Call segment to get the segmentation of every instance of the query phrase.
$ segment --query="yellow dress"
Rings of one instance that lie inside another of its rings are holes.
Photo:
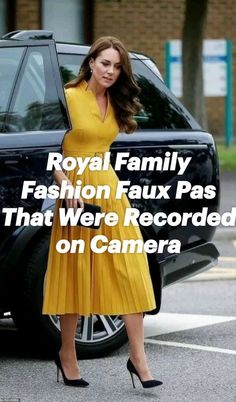
[[[77,313],[84,316],[92,314],[115,315],[149,311],[155,308],[156,306],[146,253],[110,253],[106,251],[100,254],[91,251],[90,244],[91,238],[98,234],[104,234],[109,240],[116,239],[143,239],[139,227],[130,226],[124,227],[122,221],[126,208],[131,207],[125,194],[121,199],[116,200],[115,196],[118,178],[111,165],[108,170],[92,171],[87,167],[81,175],[77,175],[77,169],[65,172],[69,179],[74,185],[78,179],[85,185],[89,184],[94,186],[102,184],[109,184],[111,191],[110,199],[103,199],[83,200],[90,203],[100,204],[103,212],[112,211],[118,213],[119,223],[115,226],[108,226],[102,221],[100,229],[92,229],[79,226],[61,226],[59,222],[58,209],[63,201],[58,199],[55,206],[47,267],[44,286],[43,314],[54,314]],[[93,156],[98,153],[109,151],[109,146],[113,142],[119,131],[112,106],[108,95],[108,104],[105,117],[103,122],[95,95],[91,90],[87,90],[87,82],[83,81],[76,87],[65,90],[69,110],[72,124],[72,128],[65,136],[62,147],[64,157],[71,156]],[[84,239],[86,247],[83,253],[59,253],[56,249],[56,243],[61,239],[66,239],[70,241],[74,239]]]

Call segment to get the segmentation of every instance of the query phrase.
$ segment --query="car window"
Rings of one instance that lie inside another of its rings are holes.
[[[29,48],[23,64],[21,73],[14,94],[13,101],[10,107],[10,111],[7,117],[5,132],[16,132],[42,130],[47,130],[64,129],[65,127],[55,84],[49,51],[47,46]]]
[[[2,132],[3,125],[8,107],[12,90],[17,72],[20,65],[21,61],[25,48],[21,47],[14,48],[0,48],[0,129]]]
[[[199,129],[200,127],[198,124],[190,114],[184,107],[175,97],[160,79],[140,60],[132,60],[132,63],[135,77],[141,89],[141,92],[139,96],[140,101],[143,106],[140,113],[136,117],[139,127],[143,129],[191,129]]]
[[[198,130],[200,127],[198,124],[190,114],[176,98],[154,72],[140,60],[135,59],[131,61],[135,77],[141,89],[141,92],[139,98],[143,108],[135,118],[138,123],[138,129],[155,129],[159,130],[166,129],[190,129],[190,128]],[[73,79],[77,76],[84,56],[80,55],[59,54],[59,64],[64,84]]]
[[[78,75],[80,67],[82,63],[84,56],[79,55],[59,54],[58,56],[60,68],[61,73],[64,84],[74,79]]]

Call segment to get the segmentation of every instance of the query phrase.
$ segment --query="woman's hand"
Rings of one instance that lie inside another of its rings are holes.
[[[74,208],[74,210],[77,210],[77,208],[82,208],[83,211],[84,208],[84,202],[82,198],[81,197],[78,199],[74,198],[72,199],[68,199],[66,196],[65,200],[67,209],[70,208]]]
[[[77,198],[68,199],[66,195],[65,200],[67,209],[70,208],[74,208],[74,210],[77,210],[77,208],[82,208],[82,211],[84,208],[84,202],[82,198],[80,196],[77,200]],[[73,185],[69,179],[67,179],[67,184],[73,186]]]
[[[84,203],[82,198],[76,199],[77,198],[70,199],[66,197],[65,198],[66,208],[74,208],[74,210],[77,210],[77,208],[81,208],[84,209]],[[66,175],[63,172],[59,171],[55,171],[54,174],[54,179],[59,186],[61,186],[62,181],[65,180],[67,181],[67,184],[73,187],[73,185]]]

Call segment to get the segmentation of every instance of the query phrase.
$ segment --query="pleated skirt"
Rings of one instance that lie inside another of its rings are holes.
[[[117,226],[107,226],[103,220],[99,229],[92,229],[80,226],[61,226],[59,219],[59,209],[62,205],[62,200],[57,199],[55,207],[44,286],[44,290],[42,314],[61,314],[75,313],[85,316],[93,314],[110,315],[128,314],[153,310],[156,306],[152,283],[149,271],[147,256],[145,252],[139,253],[110,253],[106,250],[102,253],[97,253],[91,250],[90,244],[92,237],[102,234],[109,240],[116,239],[120,240],[143,239],[139,227],[131,225],[124,227],[123,220],[126,209],[131,206],[128,199],[124,193],[121,199],[116,199],[116,193],[118,177],[110,164],[108,171],[92,171],[86,168],[83,174],[78,177],[76,169],[65,172],[70,181],[75,185],[78,179],[82,181],[82,185],[90,184],[94,186],[109,184],[110,188],[110,199],[101,199],[83,200],[87,202],[100,205],[103,212],[116,212],[120,218]],[[61,253],[56,250],[57,242],[62,239],[67,239],[70,243],[74,239],[84,239],[85,248],[83,253]]]

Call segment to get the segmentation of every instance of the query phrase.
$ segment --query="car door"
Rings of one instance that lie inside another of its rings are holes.
[[[21,199],[23,182],[27,180],[35,181],[36,185],[41,184],[49,185],[52,181],[52,171],[46,171],[48,152],[60,152],[61,143],[65,133],[70,127],[70,123],[66,108],[66,104],[57,58],[54,40],[0,40],[0,46],[0,223],[1,227],[0,234],[0,263],[6,253],[6,245],[11,243],[10,238],[18,228],[14,226],[16,214],[14,214],[10,226],[6,226],[6,214],[1,210],[5,208],[16,208],[23,207],[25,212],[31,213],[42,209],[43,200],[35,199],[32,193],[27,199]],[[0,276],[3,275],[3,269],[0,269]]]

